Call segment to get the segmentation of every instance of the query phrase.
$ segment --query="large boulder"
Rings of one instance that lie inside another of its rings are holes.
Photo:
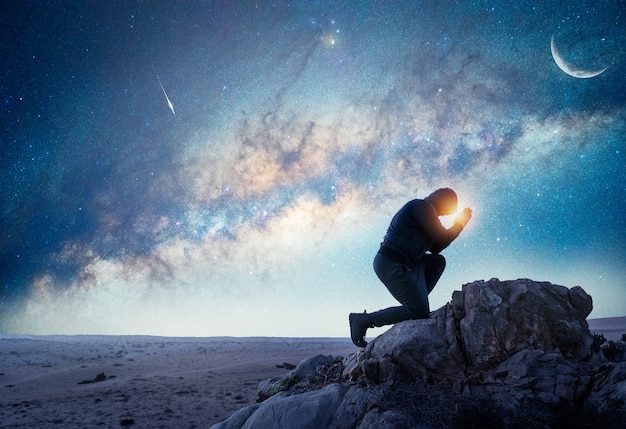
[[[453,301],[460,326],[461,341],[470,368],[480,370],[498,363],[520,351],[528,349],[532,350],[557,351],[567,358],[584,359],[590,355],[593,338],[589,331],[586,319],[592,309],[592,298],[579,287],[569,288],[544,282],[536,282],[526,279],[501,282],[495,278],[487,282],[474,282],[463,286],[462,291],[453,293]]]
[[[616,427],[610,416],[626,416],[626,368],[623,361],[623,346],[601,349],[597,338],[590,333],[586,319],[592,309],[592,299],[579,287],[570,288],[526,279],[507,281],[492,280],[468,283],[453,294],[452,301],[431,314],[428,319],[400,322],[365,347],[342,360],[328,356],[317,356],[304,361],[287,376],[262,383],[259,388],[260,403],[245,408],[218,425],[214,429],[311,427],[316,428],[469,427],[525,427],[529,424],[544,427],[571,427],[601,421],[606,428]],[[606,355],[614,357],[611,363]]]
[[[526,279],[502,282],[496,279],[485,282],[479,281],[463,285],[462,290],[453,293],[452,302],[432,313],[428,319],[407,321],[397,324],[384,334],[372,341],[356,361],[347,365],[348,377],[352,379],[358,378],[365,368],[371,368],[378,362],[378,374],[389,374],[395,371],[435,383],[446,382],[458,390],[468,383],[468,377],[494,368],[523,350],[538,350],[544,353],[558,353],[568,359],[585,359],[591,355],[593,339],[585,319],[592,309],[592,299],[580,287],[568,288],[544,282],[536,282]]]

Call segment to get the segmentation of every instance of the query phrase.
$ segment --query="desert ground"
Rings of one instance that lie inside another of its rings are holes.
[[[80,428],[206,428],[226,418],[233,412],[257,401],[257,387],[260,381],[285,374],[301,360],[318,354],[345,356],[357,350],[348,338],[233,338],[229,337],[185,338],[142,336],[7,336],[0,336],[0,428],[32,428],[39,427]],[[591,332],[603,334],[607,339],[619,340],[626,331],[626,317],[589,320]]]
[[[589,327],[592,333],[601,333],[608,340],[615,341],[619,341],[626,332],[626,317],[614,317],[610,318],[592,319],[588,320]]]
[[[141,336],[0,336],[0,428],[16,427],[113,428],[128,426],[143,428],[206,428],[226,418],[233,412],[256,401],[259,381],[286,373],[302,359],[320,354],[344,356],[357,350],[348,339],[280,338],[176,338]]]

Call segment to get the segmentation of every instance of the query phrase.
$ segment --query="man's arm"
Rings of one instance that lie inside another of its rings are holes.
[[[435,209],[430,203],[424,201],[415,207],[415,214],[419,227],[431,238],[432,242],[430,249],[431,253],[439,253],[444,249],[459,235],[463,228],[462,224],[454,224],[451,228],[447,229],[442,225]]]
[[[467,208],[458,213],[455,219],[454,224],[451,228],[447,229],[442,225],[436,211],[432,205],[428,205],[420,208],[418,216],[418,222],[423,229],[431,238],[433,242],[430,248],[431,252],[436,254],[440,252],[450,245],[450,243],[456,239],[469,221],[471,217],[471,209]]]

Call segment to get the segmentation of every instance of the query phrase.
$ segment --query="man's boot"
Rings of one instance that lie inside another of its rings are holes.
[[[368,343],[364,340],[367,328],[374,327],[370,320],[369,315],[365,311],[362,313],[349,313],[349,322],[352,342],[358,347],[366,347]]]

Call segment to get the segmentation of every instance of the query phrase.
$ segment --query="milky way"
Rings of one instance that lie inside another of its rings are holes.
[[[372,271],[371,263],[391,217],[407,200],[426,196],[439,186],[454,187],[463,205],[472,206],[475,216],[465,232],[444,252],[449,266],[431,297],[431,308],[442,306],[461,285],[478,279],[524,277],[583,288],[594,297],[593,317],[622,316],[626,307],[626,220],[626,103],[624,2],[561,2],[557,5],[501,2],[317,2],[307,5],[278,2],[127,2],[85,3],[7,1],[2,4],[0,96],[2,213],[0,217],[1,271],[0,333],[72,333],[189,335],[347,336],[347,313],[396,304]],[[549,51],[552,36],[568,62],[589,70],[608,68],[592,79],[577,79],[560,71]]]

